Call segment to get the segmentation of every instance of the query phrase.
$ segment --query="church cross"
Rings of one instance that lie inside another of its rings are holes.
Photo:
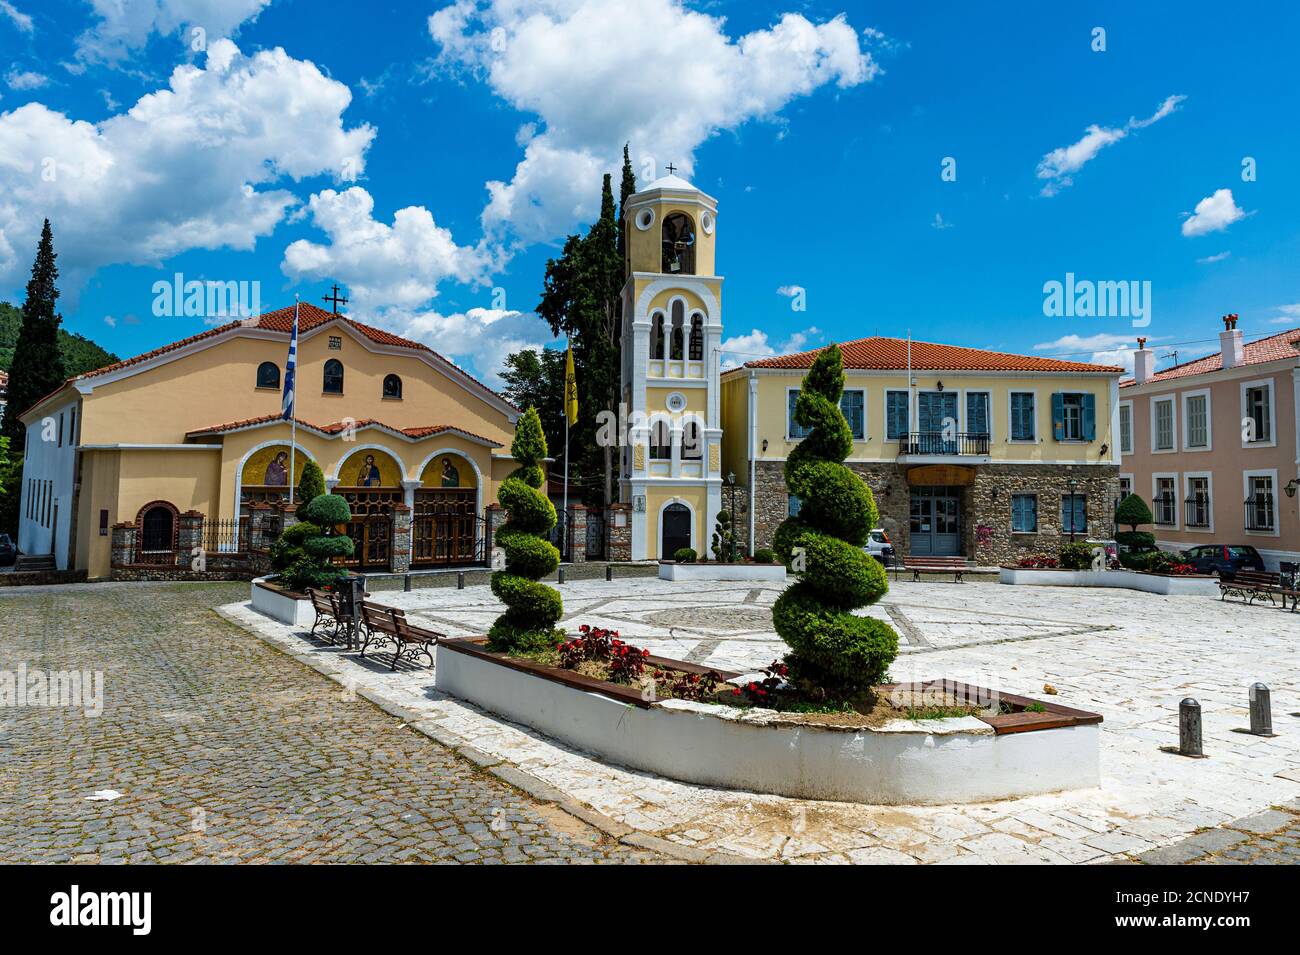
[[[677,171],[677,167],[670,163],[666,167],[667,171],[669,175],[673,175]]]
[[[332,287],[332,294],[329,296],[324,296],[322,300],[333,304],[333,313],[338,315],[338,305],[348,303],[348,298],[339,296],[339,286],[335,283]]]

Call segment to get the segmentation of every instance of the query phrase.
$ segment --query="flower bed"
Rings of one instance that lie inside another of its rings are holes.
[[[1219,590],[1216,578],[1204,575],[1166,574],[1119,569],[1099,570],[1069,570],[1056,568],[1003,565],[1000,569],[999,581],[1003,584],[1096,587],[1128,589],[1163,595],[1186,595],[1219,596]]]
[[[700,688],[716,680],[737,680],[740,675],[655,656],[623,645],[654,680],[653,691],[635,681],[615,683],[584,672],[585,651],[571,650],[570,668],[487,651],[483,637],[442,641],[437,649],[436,680],[439,689],[613,762],[688,782],[798,797],[884,804],[925,804],[980,801],[1098,785],[1098,714],[959,684],[892,685],[878,688],[879,697],[913,699],[937,691],[936,699],[997,700],[997,711],[935,719],[895,718],[869,726],[838,713],[784,712],[758,706],[736,706],[715,702],[719,693]],[[742,679],[720,692],[752,702],[764,688],[762,679]],[[673,685],[687,685],[687,697],[663,698]]]

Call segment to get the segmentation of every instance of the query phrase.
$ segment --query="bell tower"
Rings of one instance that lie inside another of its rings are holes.
[[[716,200],[673,172],[629,197],[624,209],[626,225],[626,277],[623,294],[621,397],[629,421],[620,458],[620,499],[631,506],[632,559],[672,559],[676,550],[686,546],[706,556],[722,498],[719,376],[722,334],[721,279],[715,273]]]

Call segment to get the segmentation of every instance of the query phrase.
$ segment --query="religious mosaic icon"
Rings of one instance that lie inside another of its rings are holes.
[[[458,469],[451,462],[450,458],[442,458],[442,478],[441,485],[444,487],[460,487],[460,479]]]
[[[287,486],[288,482],[287,465],[288,453],[280,450],[267,465],[263,484],[270,486]]]
[[[382,482],[379,469],[372,454],[367,454],[357,476],[356,486],[363,487],[379,486]]]

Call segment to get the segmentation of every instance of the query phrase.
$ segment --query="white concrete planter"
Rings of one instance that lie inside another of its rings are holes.
[[[308,598],[296,598],[277,588],[265,585],[268,577],[254,579],[251,584],[251,607],[259,612],[278,621],[294,626],[310,627],[316,616]]]
[[[981,801],[1099,786],[1099,719],[1095,714],[1083,714],[1096,722],[1030,731],[999,731],[976,717],[927,721],[898,720],[877,729],[823,727],[785,723],[773,712],[674,700],[639,705],[503,664],[464,646],[465,641],[442,642],[437,649],[436,688],[615,763],[687,782],[802,798],[880,804],[940,804]]]
[[[1205,576],[1170,576],[1144,573],[1128,570],[1076,571],[1044,568],[1023,568],[1001,567],[999,579],[1001,583],[1027,585],[1097,587],[1128,589],[1163,595],[1183,595],[1220,596],[1217,578]]]
[[[783,564],[733,563],[689,563],[663,562],[659,565],[659,578],[666,580],[705,581],[749,581],[758,580],[784,583],[786,579],[786,570]]]

